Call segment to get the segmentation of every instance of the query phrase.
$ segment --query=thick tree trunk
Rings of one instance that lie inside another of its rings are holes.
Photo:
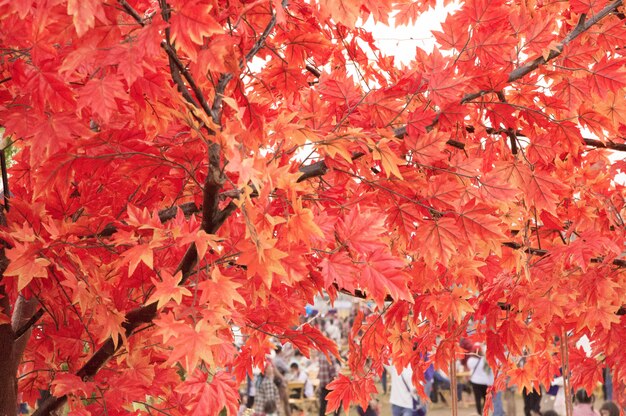
[[[9,324],[0,326],[0,416],[13,416],[17,414],[17,389],[16,374],[17,366],[13,359],[14,332]]]
[[[14,325],[19,325],[22,321],[22,316],[21,312],[25,304],[19,307],[15,310],[20,312],[20,318],[10,323],[0,325],[0,416],[13,416],[17,415],[18,408],[17,385],[17,371],[22,352],[30,332],[23,334],[21,344],[20,351],[16,351],[16,346]],[[4,242],[0,241],[0,311],[6,317],[11,317],[11,305],[3,281],[4,273],[8,265],[8,260],[5,254]],[[4,210],[0,207],[0,226],[6,226],[6,219]]]
[[[15,339],[15,333],[20,328],[32,317],[35,312],[38,303],[36,299],[27,300],[20,296],[17,301],[14,309],[11,324],[7,324],[0,326],[0,416],[15,416],[17,413],[18,402],[17,391],[17,370],[30,335],[32,331],[30,328],[26,331],[17,339]],[[10,307],[7,297],[3,297],[1,301],[3,314],[9,315]],[[0,286],[0,293],[4,294],[4,288]]]
[[[17,365],[14,361],[14,332],[10,323],[0,325],[0,416],[15,416],[17,413],[17,381],[16,379]],[[11,309],[9,300],[6,294],[4,285],[0,285],[0,309],[5,316],[11,316]],[[0,275],[1,277],[7,265],[7,261],[3,248],[0,252]]]

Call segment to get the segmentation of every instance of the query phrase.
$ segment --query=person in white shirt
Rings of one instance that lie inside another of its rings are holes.
[[[341,345],[341,330],[334,319],[332,319],[326,324],[325,329],[325,331],[328,337],[332,340],[339,346]]]
[[[304,383],[304,397],[308,398],[313,397],[314,391],[313,386],[311,382],[308,377],[307,373],[302,369],[300,369],[298,363],[294,362],[290,366],[290,373],[288,377],[288,381],[296,381]]]
[[[474,354],[467,359],[467,366],[471,374],[470,379],[476,402],[476,410],[479,415],[483,414],[484,405],[488,388],[494,384],[494,375],[486,360],[482,345],[478,343],[474,345]]]
[[[413,372],[410,366],[403,369],[401,373],[398,373],[394,365],[385,366],[390,378],[390,396],[389,401],[392,406],[392,416],[413,416],[413,399],[419,400],[412,381]]]

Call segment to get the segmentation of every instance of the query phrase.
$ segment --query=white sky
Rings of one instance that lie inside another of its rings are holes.
[[[422,15],[414,26],[403,26],[391,27],[380,23],[374,24],[371,16],[363,26],[363,28],[371,32],[378,46],[383,53],[394,56],[399,64],[408,64],[415,56],[416,46],[428,52],[432,51],[435,44],[435,40],[431,32],[433,30],[441,30],[441,24],[449,13],[459,6],[455,5],[450,5],[444,9],[442,0],[438,0],[436,8],[430,10]],[[392,26],[394,20],[392,16],[390,23]]]

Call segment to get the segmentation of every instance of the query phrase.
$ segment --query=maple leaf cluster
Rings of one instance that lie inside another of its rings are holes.
[[[374,37],[360,26],[367,19],[394,25],[411,24],[436,1],[322,0],[318,1],[172,0],[0,1],[0,121],[16,152],[9,170],[10,204],[1,233],[4,242],[0,326],[10,326],[8,303],[31,298],[44,312],[29,336],[18,372],[0,377],[19,377],[20,400],[34,404],[41,389],[52,392],[38,415],[67,403],[74,414],[148,414],[156,409],[171,415],[237,413],[238,388],[255,366],[263,367],[274,340],[290,342],[308,356],[313,350],[338,357],[338,346],[300,318],[316,295],[342,293],[372,301],[373,315],[357,317],[348,342],[350,376],[341,375],[332,385],[329,410],[368,400],[385,362],[413,366],[415,386],[430,362],[445,370],[460,353],[459,340],[468,335],[487,344],[487,359],[497,371],[495,384],[548,385],[563,364],[558,338],[568,334],[573,384],[590,389],[601,377],[601,367],[611,367],[616,383],[626,382],[625,316],[618,314],[626,294],[623,264],[626,189],[619,178],[626,166],[614,153],[625,148],[626,118],[626,30],[620,2],[467,0],[441,24],[432,53],[418,48],[411,63],[402,66],[377,48]],[[592,340],[590,354],[580,353],[573,345],[584,336]],[[243,346],[234,346],[234,327],[244,335]]]

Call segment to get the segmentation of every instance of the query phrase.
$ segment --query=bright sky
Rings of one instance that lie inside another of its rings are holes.
[[[436,8],[424,13],[419,19],[414,26],[409,27],[405,26],[392,27],[379,23],[374,25],[372,17],[364,24],[363,28],[370,31],[373,35],[380,50],[389,55],[393,55],[399,63],[407,64],[414,58],[416,47],[419,47],[427,52],[431,52],[435,44],[435,40],[431,32],[433,30],[441,30],[440,24],[444,21],[448,13],[458,7],[452,4],[444,9],[442,1],[438,0]],[[390,24],[393,24],[393,18],[390,18]]]

